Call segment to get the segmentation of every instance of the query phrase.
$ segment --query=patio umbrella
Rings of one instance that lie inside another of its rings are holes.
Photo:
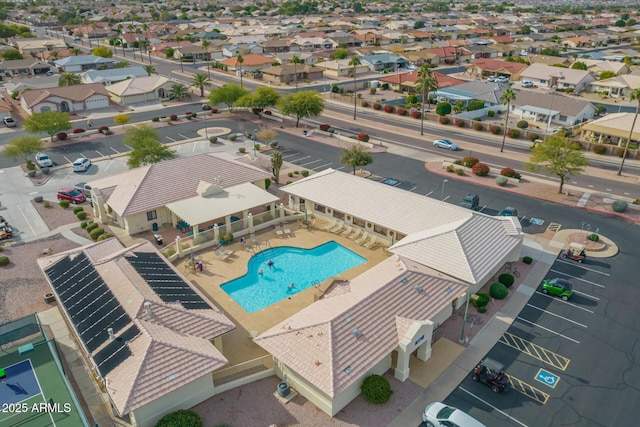
[[[193,248],[191,248],[191,264],[194,265],[195,261],[193,250]]]

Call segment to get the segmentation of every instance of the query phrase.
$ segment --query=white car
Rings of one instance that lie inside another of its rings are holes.
[[[505,76],[500,76],[495,78],[494,82],[503,83],[508,83],[509,81],[509,77]]]
[[[40,152],[38,152],[35,156],[35,160],[38,165],[40,168],[47,167],[53,167],[53,163],[49,156],[44,153]]]
[[[434,140],[433,145],[437,148],[443,148],[448,149],[452,151],[456,151],[460,148],[459,147],[458,145],[448,140],[444,139],[438,139]]]
[[[531,81],[526,80],[521,82],[521,87],[526,88],[532,88],[534,85],[535,84]]]
[[[481,423],[462,411],[439,402],[435,402],[427,405],[422,415],[422,419],[427,427],[449,427],[453,426],[462,427],[487,427]]]
[[[88,170],[90,168],[91,164],[91,160],[87,158],[77,158],[73,163],[73,171],[76,172],[84,172]]]

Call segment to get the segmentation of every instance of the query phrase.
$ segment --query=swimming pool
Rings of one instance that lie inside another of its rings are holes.
[[[247,274],[221,286],[222,290],[234,299],[245,311],[252,313],[290,296],[302,291],[329,278],[365,262],[366,259],[335,242],[331,241],[311,249],[305,249],[285,246],[267,249],[253,256],[249,261]],[[273,265],[269,266],[268,261],[273,261]],[[293,288],[288,287],[293,283]],[[259,275],[261,269],[263,273]]]

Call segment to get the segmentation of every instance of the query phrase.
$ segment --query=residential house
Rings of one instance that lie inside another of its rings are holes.
[[[510,102],[511,117],[519,117],[525,120],[531,120],[557,126],[570,127],[580,123],[594,118],[596,109],[594,105],[590,102],[573,97],[569,97],[553,92],[549,94],[532,91],[518,91],[516,99]]]
[[[327,34],[327,38],[337,45],[340,46],[345,46],[348,48],[356,47],[362,45],[362,41],[350,34],[343,31],[337,31],[330,34]]]
[[[630,74],[623,74],[608,79],[595,81],[591,82],[589,92],[595,92],[606,93],[605,96],[609,96],[613,98],[619,98],[628,97],[633,90],[640,88],[640,75]]]
[[[512,81],[516,81],[520,79],[520,75],[523,70],[527,68],[527,64],[518,63],[495,59],[483,59],[485,58],[477,60],[472,64],[466,66],[467,69],[465,74],[479,78],[485,79],[491,76],[506,76]]]
[[[81,350],[80,353],[89,365],[94,379],[98,381],[116,416],[124,423],[141,427],[152,427],[167,413],[193,406],[217,394],[212,373],[226,365],[228,361],[222,353],[222,336],[236,328],[234,323],[220,310],[212,305],[200,291],[149,242],[138,243],[126,248],[115,239],[111,238],[82,247],[36,259]]]
[[[445,101],[454,105],[460,101],[465,105],[474,100],[484,101],[486,105],[491,106],[502,105],[501,97],[503,92],[509,87],[508,84],[484,81],[486,80],[476,80],[445,88],[440,88],[433,94],[440,101]]]
[[[290,52],[290,44],[292,43],[292,39],[288,38],[284,38],[274,37],[262,41],[257,44],[263,48],[263,53],[268,54],[273,54],[286,52]]]
[[[92,110],[109,106],[109,95],[102,84],[98,83],[71,86],[55,87],[41,89],[25,90],[20,95],[20,103],[23,109],[30,114],[49,111],[72,112]]]
[[[463,47],[448,46],[439,47],[429,48],[428,51],[437,55],[441,63],[452,65],[458,63],[464,63],[472,59],[472,53]]]
[[[471,45],[464,48],[470,52],[471,56],[476,60],[481,59],[488,59],[497,58],[498,54],[496,50],[489,46],[481,45]]]
[[[72,56],[54,61],[55,66],[59,68],[61,72],[70,73],[78,73],[93,69],[105,69],[114,68],[117,62],[116,60],[110,58],[106,58],[93,55],[81,55],[77,56]]]
[[[562,38],[561,42],[563,46],[574,49],[584,47],[589,47],[593,46],[593,42],[590,38],[582,36],[574,36],[576,37]]]
[[[296,35],[292,40],[290,46],[290,51],[312,52],[318,50],[329,50],[337,48],[338,46],[335,42],[325,37],[320,36],[306,37],[301,37],[300,35]]]
[[[635,112],[633,113],[612,113],[591,122],[584,124],[580,129],[580,140],[589,141],[600,143],[614,144],[622,148],[628,141],[630,146],[640,146],[640,121],[635,120]]]
[[[555,65],[560,65],[563,67],[567,67],[571,66],[574,61],[572,58],[551,56],[534,54],[527,55],[527,60],[532,64],[539,64],[552,66]]]
[[[410,376],[409,359],[413,352],[422,361],[430,359],[433,331],[452,314],[454,309],[463,305],[465,297],[478,290],[500,267],[505,260],[514,260],[519,257],[523,238],[522,229],[517,219],[510,217],[493,217],[368,180],[363,180],[350,174],[328,169],[285,187],[292,207],[303,200],[306,214],[322,218],[343,220],[386,242],[398,242],[388,249],[394,255],[341,286],[344,291],[337,293],[328,292],[316,302],[259,335],[254,341],[273,356],[276,374],[290,383],[293,388],[326,413],[333,416],[359,395],[362,382],[371,374],[383,374],[392,367],[392,357],[396,359],[394,377],[403,382]],[[450,259],[465,259],[463,269]]]
[[[295,52],[291,51],[293,52],[282,53],[274,55],[278,62],[282,64],[287,64],[291,62],[293,56],[297,56],[300,60],[303,65],[307,65],[311,66],[315,65],[318,61],[318,57],[311,53],[305,52]]]
[[[396,71],[409,65],[409,61],[401,56],[396,54],[388,53],[380,54],[365,55],[360,59],[363,64],[367,64],[370,70],[375,72],[392,71],[390,72]]]
[[[598,78],[602,72],[613,72],[616,76],[627,74],[630,72],[629,66],[623,62],[611,61],[605,60],[587,59],[581,58],[576,61],[581,62],[587,66],[587,70],[593,73],[596,78]]]
[[[429,49],[419,49],[421,50],[404,52],[402,56],[406,58],[410,63],[412,65],[419,67],[425,64],[431,64],[436,65],[441,63],[441,59],[438,54]]]
[[[12,105],[8,102],[2,94],[0,94],[0,118],[9,117],[11,117],[11,112],[13,109]]]
[[[67,49],[66,43],[62,40],[56,39],[50,39],[28,38],[26,39],[16,39],[13,44],[24,56],[29,56],[33,54],[38,55],[42,55],[42,52],[49,51]]]
[[[227,40],[227,36],[219,32],[213,31],[203,31],[205,32],[200,32],[193,35],[192,37],[198,40],[221,41]]]
[[[236,56],[218,62],[227,66],[230,71],[240,72],[241,69],[243,73],[257,73],[263,69],[269,67],[274,62],[274,59],[266,56],[255,54],[242,55],[243,62],[239,63]]]
[[[315,67],[323,70],[323,75],[327,77],[339,78],[340,77],[353,77],[353,69],[354,67],[349,65],[350,59],[337,60],[329,60],[316,63]],[[355,67],[356,70],[356,75],[360,75],[369,73],[369,68],[368,64],[361,63],[361,65]]]
[[[106,89],[110,96],[112,101],[118,104],[126,106],[154,101],[160,102],[169,98],[172,85],[176,83],[174,81],[162,76],[156,75],[147,76],[145,72],[144,76],[130,78],[107,86]]]
[[[89,70],[80,74],[80,77],[83,84],[100,83],[107,86],[120,81],[133,78],[147,76],[148,74],[143,66],[132,66],[134,67],[118,68],[103,70]]]
[[[271,174],[224,153],[208,153],[170,160],[143,166],[109,177],[89,182],[96,196],[92,195],[95,216],[103,223],[111,222],[115,226],[121,227],[130,235],[150,230],[156,225],[170,224],[175,227],[180,219],[188,221],[197,235],[200,226],[209,220],[222,220],[228,222],[231,215],[247,216],[248,210],[258,206],[272,205],[273,212],[278,198],[264,191],[264,182]]]
[[[178,47],[185,47],[192,46],[192,43],[188,41],[174,42],[176,41],[166,41],[164,42],[151,44],[149,48],[152,54],[156,56],[165,57],[167,56],[166,53],[169,48],[175,51]]]
[[[583,70],[559,68],[536,63],[531,65],[521,72],[520,77],[523,80],[527,80],[531,81],[540,87],[544,87],[562,89],[571,89],[577,93],[587,90],[592,82],[596,81],[591,72]]]
[[[260,75],[264,81],[287,85],[322,79],[324,70],[320,68],[312,66],[299,64],[292,64],[288,64],[268,67],[260,70]]]
[[[519,54],[520,50],[517,46],[509,44],[495,44],[491,46],[497,53],[498,57],[504,57],[515,56]]]
[[[45,89],[58,86],[60,74],[54,74],[52,75],[38,76],[27,78],[17,79],[13,79],[3,82],[7,93],[20,92],[26,90],[41,89]]]
[[[189,61],[199,61],[206,60],[211,52],[200,45],[191,45],[189,46],[178,46],[174,48],[173,58],[180,59],[189,59]]]
[[[261,55],[263,52],[263,48],[256,43],[246,43],[244,44],[234,44],[226,45],[222,46],[222,52],[225,57],[230,58],[234,58],[240,54],[244,56],[251,55]]]
[[[413,70],[413,71],[401,73],[397,73],[393,75],[386,75],[379,79],[379,82],[388,84],[390,89],[397,91],[416,93],[416,82],[418,79],[419,70]],[[432,77],[436,79],[438,89],[439,88],[445,88],[457,85],[466,82],[464,81],[436,71],[432,71]]]
[[[45,62],[35,59],[28,58],[30,59],[7,60],[0,62],[0,76],[3,78],[13,78],[46,75],[47,72],[52,71],[52,66]]]

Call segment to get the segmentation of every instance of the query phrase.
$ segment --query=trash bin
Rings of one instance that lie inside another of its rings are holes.
[[[163,244],[163,240],[162,236],[158,234],[154,234],[154,236],[155,240],[158,245],[162,245]]]
[[[289,384],[286,382],[280,382],[277,387],[277,392],[279,396],[283,397],[287,397],[290,393],[291,392]]]
[[[307,136],[307,130],[303,130],[303,136]]]
[[[154,232],[158,231],[158,224],[154,222],[152,225],[152,231]]]

